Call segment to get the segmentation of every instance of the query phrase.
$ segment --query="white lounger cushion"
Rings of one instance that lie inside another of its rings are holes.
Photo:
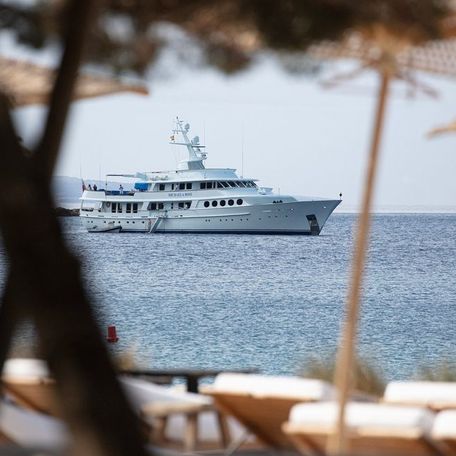
[[[347,404],[346,413],[346,424],[348,428],[359,433],[379,432],[381,434],[399,435],[410,432],[422,435],[428,435],[431,431],[435,414],[426,408],[416,407],[352,402]],[[291,409],[289,423],[294,427],[299,428],[299,426],[317,429],[321,428],[329,430],[334,428],[337,418],[338,404],[334,402],[326,402],[322,403],[298,404]]]
[[[396,381],[388,384],[384,394],[384,402],[432,406],[437,408],[448,406],[456,406],[456,382],[404,382]]]
[[[187,402],[198,405],[211,405],[213,401],[210,397],[192,393],[177,391],[171,388],[158,385],[152,383],[141,379],[124,376],[120,376],[119,379],[134,408],[139,411],[147,404],[155,402],[180,402],[178,403]]]
[[[1,401],[0,406],[0,432],[15,443],[21,446],[29,446],[40,447],[48,449],[60,449],[64,447],[68,441],[68,434],[66,428],[62,422],[52,417],[21,408],[5,401]]]
[[[295,399],[306,401],[316,401],[332,399],[335,397],[335,390],[333,386],[326,382],[318,380],[287,376],[274,376],[247,374],[226,373],[222,373],[217,376],[213,386],[213,391],[217,393],[245,394],[260,398],[272,398]]]
[[[5,379],[9,379],[24,382],[29,382],[33,383],[49,377],[50,376],[48,367],[46,362],[40,359],[26,358],[12,358],[5,361],[3,369],[2,376]]]
[[[437,440],[456,440],[456,410],[445,410],[438,413],[436,416],[432,430],[432,437]]]

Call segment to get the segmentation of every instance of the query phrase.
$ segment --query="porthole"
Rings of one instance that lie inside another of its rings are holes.
[[[221,200],[220,202],[220,206],[222,206],[222,207],[226,205],[226,201],[225,200]]]
[[[210,206],[210,203],[207,201],[204,202],[204,207],[206,207],[206,208]]]
[[[234,204],[234,200],[230,199],[229,201],[228,199],[228,204],[229,206],[233,206]]]
[[[212,200],[212,206],[215,207],[219,204],[218,203],[215,199],[213,202]]]
[[[243,204],[243,200],[242,199],[238,199],[237,201],[237,205],[242,205]]]

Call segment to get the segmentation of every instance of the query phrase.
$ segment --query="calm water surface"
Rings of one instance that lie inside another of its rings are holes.
[[[116,323],[121,340],[116,350],[133,350],[138,361],[148,367],[258,368],[265,372],[290,374],[298,372],[310,356],[330,354],[335,349],[345,301],[355,215],[334,214],[319,237],[293,236],[138,234],[87,234],[76,217],[63,219],[65,236],[83,262],[83,271],[87,287],[94,300],[101,326]],[[444,358],[456,360],[456,214],[446,215],[375,215],[363,303],[359,342],[361,352],[380,366],[387,378],[404,378],[413,375],[418,365],[428,364]]]

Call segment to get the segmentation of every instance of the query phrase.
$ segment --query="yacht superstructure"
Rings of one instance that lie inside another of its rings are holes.
[[[207,168],[203,165],[207,155],[197,136],[190,140],[188,136],[190,126],[177,118],[169,144],[186,147],[189,158],[180,162],[176,170],[170,171],[107,175],[135,179],[134,187],[130,190],[124,189],[121,184],[118,190],[96,189],[83,190],[80,217],[85,228],[90,232],[106,232],[185,233],[307,234],[318,235],[330,215],[339,204],[340,200],[288,196],[274,193],[271,188],[259,187],[255,180],[238,176],[235,169],[223,168]]]

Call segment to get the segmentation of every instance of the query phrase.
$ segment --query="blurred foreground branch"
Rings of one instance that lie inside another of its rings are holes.
[[[136,417],[131,410],[117,380],[81,281],[79,265],[64,243],[59,224],[54,212],[50,188],[50,179],[58,153],[75,82],[85,43],[87,30],[93,15],[95,2],[88,0],[72,0],[67,18],[77,19],[67,35],[64,56],[60,65],[49,114],[40,146],[33,154],[27,153],[21,145],[10,117],[8,99],[0,95],[0,141],[2,148],[0,155],[0,178],[7,191],[0,192],[0,228],[9,263],[9,273],[0,313],[0,370],[6,357],[14,330],[19,318],[29,317],[35,324],[41,349],[56,380],[57,393],[62,405],[62,413],[74,437],[73,451],[78,454],[120,455],[145,454]]]

